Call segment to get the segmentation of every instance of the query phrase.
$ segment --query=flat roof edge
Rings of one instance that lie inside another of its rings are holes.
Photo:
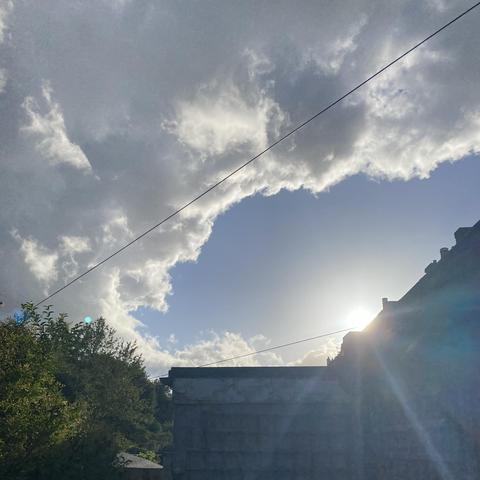
[[[299,378],[325,376],[327,372],[327,367],[323,366],[294,366],[290,367],[198,367],[174,367],[170,369],[168,379],[183,378],[286,378],[290,379],[295,378]]]

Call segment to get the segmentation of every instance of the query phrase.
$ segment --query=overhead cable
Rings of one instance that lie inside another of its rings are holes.
[[[294,341],[270,347],[264,349],[251,351],[244,354],[239,355],[231,357],[221,359],[217,361],[212,362],[195,366],[194,368],[202,368],[209,367],[223,363],[252,356],[263,353],[282,348],[299,344],[333,335],[350,331],[355,330],[352,326],[351,328],[347,328],[310,337]],[[159,376],[162,378],[168,376],[168,372]]]
[[[479,1],[445,24],[374,73],[328,105],[284,135],[279,138],[262,151],[239,166],[218,181],[170,214],[126,244],[102,260],[92,266],[35,304],[36,307],[50,299],[101,266],[114,257],[183,211],[196,202],[263,155],[310,123],[318,117],[332,108],[389,68],[453,24],[472,11],[480,5]]]

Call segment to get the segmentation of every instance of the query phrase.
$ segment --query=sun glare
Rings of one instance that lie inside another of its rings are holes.
[[[353,327],[356,330],[362,330],[374,319],[374,314],[363,307],[359,306],[350,312],[347,318],[349,325]]]

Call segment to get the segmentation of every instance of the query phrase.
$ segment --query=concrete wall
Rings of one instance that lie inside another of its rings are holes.
[[[257,368],[242,368],[172,369],[170,375],[175,409],[173,473],[176,480],[215,480],[219,479],[240,480],[260,479],[291,480],[326,478],[333,480],[350,478],[353,434],[349,401],[337,382],[329,378],[325,367],[287,367]]]

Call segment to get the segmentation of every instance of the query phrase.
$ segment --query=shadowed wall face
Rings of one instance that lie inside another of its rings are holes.
[[[480,392],[478,384],[480,329],[480,221],[473,226],[459,229],[455,232],[456,245],[450,249],[441,248],[439,260],[434,260],[425,270],[425,275],[398,301],[384,301],[384,309],[364,332],[351,332],[345,336],[341,352],[330,364],[330,369],[350,393],[360,420],[363,443],[361,453],[366,479],[371,480],[418,478],[425,480],[468,480],[480,478]]]
[[[251,479],[260,478],[264,479],[319,478],[345,479],[350,477],[351,427],[349,414],[351,410],[346,396],[336,381],[328,378],[326,367],[287,367],[253,368],[172,369],[169,379],[173,387],[173,398],[175,407],[173,477],[182,480]]]

